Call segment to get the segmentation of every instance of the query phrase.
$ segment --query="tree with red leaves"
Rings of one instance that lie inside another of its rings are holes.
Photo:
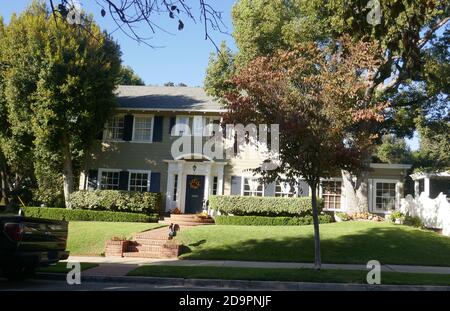
[[[382,113],[389,103],[376,101],[367,91],[367,75],[377,67],[382,58],[375,44],[362,42],[352,43],[348,37],[343,37],[334,49],[324,48],[314,43],[299,45],[288,51],[279,50],[273,56],[256,58],[247,66],[239,71],[231,80],[234,89],[225,96],[228,110],[226,122],[234,123],[279,124],[279,166],[273,170],[254,169],[256,173],[260,173],[264,182],[271,182],[282,178],[293,184],[300,175],[311,186],[315,247],[315,267],[320,270],[321,264],[317,197],[317,191],[320,179],[337,175],[342,168],[353,172],[363,169],[365,160],[373,145],[373,141],[376,137],[376,125],[383,120]]]

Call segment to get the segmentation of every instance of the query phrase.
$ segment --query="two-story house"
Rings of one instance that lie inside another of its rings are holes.
[[[205,141],[210,138],[203,132],[207,124],[219,124],[225,111],[219,103],[207,95],[202,88],[180,87],[119,86],[117,93],[119,105],[114,116],[106,124],[100,142],[93,148],[80,179],[80,190],[91,189],[116,189],[132,191],[143,191],[160,192],[164,194],[164,203],[166,212],[178,207],[183,213],[195,213],[201,211],[203,200],[210,195],[277,196],[310,196],[310,190],[307,184],[299,178],[298,184],[294,187],[279,181],[268,185],[260,184],[251,169],[258,167],[264,159],[253,152],[242,152],[239,157],[224,159],[211,158],[195,148],[181,156],[174,157],[172,150],[173,143],[182,136]],[[384,213],[398,206],[402,193],[404,178],[409,165],[371,164],[372,169],[369,175],[368,203],[370,212]],[[318,194],[324,199],[325,209],[345,212],[346,200],[343,189],[344,184],[339,176],[323,182]],[[190,126],[191,133],[185,132],[182,124]]]

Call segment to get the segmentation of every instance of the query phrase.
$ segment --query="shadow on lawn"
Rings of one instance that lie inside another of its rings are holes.
[[[400,228],[373,228],[334,238],[327,233],[327,238],[322,237],[321,245],[322,255],[322,261],[328,263],[366,263],[370,260],[377,260],[384,264],[436,265],[445,266],[450,266],[450,238],[440,236],[430,231]],[[183,259],[247,260],[266,261],[313,262],[314,243],[312,235],[292,237],[280,239],[251,239],[221,246],[209,246],[207,240],[201,240],[184,247]]]

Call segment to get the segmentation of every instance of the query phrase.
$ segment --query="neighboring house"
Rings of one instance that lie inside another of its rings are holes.
[[[204,141],[211,137],[202,137],[204,127],[208,124],[220,123],[224,110],[219,103],[206,95],[202,88],[178,87],[122,86],[118,88],[118,107],[116,113],[106,125],[100,142],[94,147],[80,178],[80,189],[116,189],[134,191],[163,192],[166,212],[178,207],[183,213],[195,213],[202,210],[203,199],[211,195],[276,196],[310,196],[310,190],[307,184],[300,179],[295,187],[279,182],[266,185],[259,184],[251,169],[258,167],[264,159],[249,142],[241,148],[241,156],[228,159],[212,159],[202,155],[202,151],[195,150],[180,157],[174,158],[171,152],[173,142],[183,136]],[[393,208],[398,208],[400,200],[403,196],[403,183],[406,172],[410,165],[371,164],[371,171],[369,175],[368,203],[370,212],[383,213],[388,212]],[[341,177],[322,181],[319,194],[324,200],[325,208],[329,210],[345,211],[346,205]],[[185,123],[192,128],[192,135],[188,136],[177,126]]]

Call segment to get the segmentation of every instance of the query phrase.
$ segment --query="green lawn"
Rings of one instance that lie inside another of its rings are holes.
[[[322,260],[327,263],[366,263],[371,259],[377,260],[384,264],[400,264],[423,265],[450,266],[450,238],[439,235],[431,231],[396,225],[385,222],[380,223],[360,221],[320,224]],[[312,226],[216,226],[201,226],[186,230],[181,230],[177,238],[184,244],[184,253],[180,258],[187,259],[207,259],[304,262],[312,262],[314,246]]]
[[[70,252],[71,255],[100,255],[104,252],[106,239],[107,240],[115,236],[131,238],[133,234],[138,232],[157,228],[162,226],[160,224],[154,223],[139,223],[119,222],[71,221],[69,224],[69,232],[67,248]]]
[[[67,268],[67,263],[65,262],[59,262],[54,265],[50,265],[52,266],[38,268],[36,271],[38,272],[51,273],[66,273],[72,270]],[[81,269],[83,271],[92,268],[99,266],[95,263],[80,263]]]
[[[244,280],[277,281],[318,282],[345,283],[354,283],[367,284],[366,279],[367,271],[349,270],[321,270],[319,271],[311,269],[279,269],[257,268],[217,267],[197,266],[193,267],[171,266],[155,266],[142,266],[128,273],[129,276],[166,277],[209,279]],[[381,284],[424,285],[450,285],[450,275],[405,273],[381,272]]]

